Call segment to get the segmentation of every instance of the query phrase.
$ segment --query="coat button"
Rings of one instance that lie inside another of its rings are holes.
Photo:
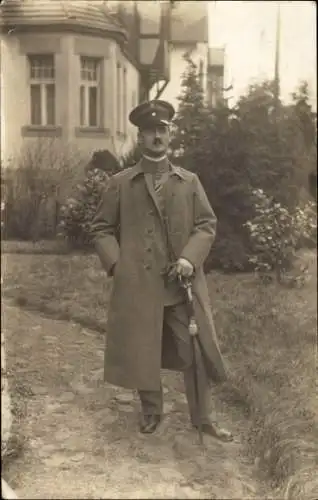
[[[150,270],[151,268],[150,264],[147,264],[144,266],[146,270]]]
[[[146,249],[147,252],[151,252],[153,250],[149,247],[147,248]]]
[[[153,232],[153,229],[149,228],[148,230],[147,228],[147,233],[150,234],[154,233]]]
[[[151,209],[148,213],[148,215],[153,216],[154,215],[154,211],[152,210]]]

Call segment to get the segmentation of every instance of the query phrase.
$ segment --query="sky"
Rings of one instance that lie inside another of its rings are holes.
[[[250,83],[273,77],[274,73],[274,62],[276,31],[277,4],[280,3],[281,21],[280,63],[281,97],[286,103],[290,98],[290,93],[294,91],[301,80],[309,80],[312,96],[312,104],[317,108],[316,100],[317,84],[316,41],[316,7],[315,2],[307,1],[227,1],[209,1],[209,45],[216,47],[225,47],[225,87],[233,83],[233,90],[227,94],[234,97],[230,102],[234,104],[238,96],[242,94]]]

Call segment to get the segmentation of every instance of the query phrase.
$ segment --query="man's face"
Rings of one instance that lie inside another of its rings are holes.
[[[147,128],[139,130],[139,139],[142,146],[145,151],[148,151],[155,155],[159,156],[167,151],[169,145],[170,139],[169,125],[159,124],[158,125],[148,126]]]

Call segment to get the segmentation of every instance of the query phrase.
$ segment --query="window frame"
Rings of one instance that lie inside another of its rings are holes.
[[[101,128],[102,124],[101,104],[102,78],[103,58],[96,56],[79,55],[79,78],[79,126],[83,129],[92,129]],[[92,125],[90,118],[90,88],[96,88],[96,123]],[[91,79],[83,79],[83,73],[86,69],[87,72],[96,72],[96,77]],[[95,68],[89,68],[89,65],[85,68],[84,62],[92,63],[91,62],[95,63]],[[81,96],[83,91],[83,97]]]
[[[222,75],[220,75],[214,74],[213,76],[212,74],[211,80],[212,88],[214,92],[218,92],[222,91],[222,87],[223,79]]]
[[[55,54],[50,53],[44,54],[27,54],[27,58],[29,73],[29,122],[32,127],[56,127],[56,77]],[[39,103],[40,109],[40,123],[37,123],[32,119],[33,115],[33,110],[32,87],[39,87],[40,93],[40,99]],[[50,112],[48,108],[48,86],[53,87],[53,108],[51,111],[53,119],[51,123],[49,123],[49,118]],[[39,75],[32,75],[33,70],[36,74],[36,70],[39,72],[51,69],[51,76]],[[51,65],[39,64],[37,65],[33,63],[37,60],[42,62],[46,59],[50,59]]]

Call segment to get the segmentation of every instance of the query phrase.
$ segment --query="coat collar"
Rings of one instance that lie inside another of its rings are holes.
[[[141,161],[139,161],[134,167],[133,165],[130,176],[131,181],[132,181],[138,176],[144,174]],[[176,175],[179,179],[183,180],[187,180],[185,175],[180,168],[174,165],[169,161],[169,163],[171,175]]]

